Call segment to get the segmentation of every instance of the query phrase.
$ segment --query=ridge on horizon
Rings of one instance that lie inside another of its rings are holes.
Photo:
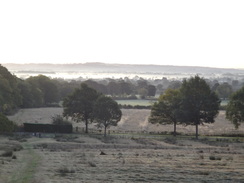
[[[240,70],[244,70],[244,68],[224,68],[220,67],[202,66],[198,66],[180,65],[170,65],[152,64],[132,64],[114,63],[110,63],[98,62],[94,62],[76,63],[36,63],[32,62],[34,63],[0,63],[2,65],[107,65],[114,66],[112,65],[127,66],[152,66],[173,67],[177,67],[194,68],[201,68],[218,69],[229,69]]]

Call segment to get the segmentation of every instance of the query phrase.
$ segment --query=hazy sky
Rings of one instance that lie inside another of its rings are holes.
[[[123,0],[30,0],[0,0],[0,63],[76,63],[95,62],[141,64],[181,65],[206,66],[240,68],[244,68],[244,0]]]

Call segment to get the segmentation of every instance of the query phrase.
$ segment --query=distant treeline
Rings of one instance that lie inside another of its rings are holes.
[[[109,78],[101,80],[94,80],[90,79],[84,81],[76,80],[52,79],[44,75],[40,75],[28,78],[25,80],[18,78],[10,73],[7,68],[0,65],[0,113],[9,114],[19,108],[29,108],[51,106],[58,106],[60,101],[61,101],[66,97],[73,92],[75,88],[79,88],[81,83],[84,82],[89,86],[106,95],[108,95],[116,99],[132,99],[154,97],[163,93],[166,89],[170,88],[175,89],[180,88],[183,80],[169,80],[166,78],[151,80],[146,80],[142,78],[128,79],[130,78],[113,79]],[[208,83],[213,91],[216,91],[220,98],[226,99],[235,91],[241,88],[244,84],[244,79],[240,80],[232,80],[227,77],[216,80],[207,80]],[[124,106],[122,107],[135,108],[132,106]]]

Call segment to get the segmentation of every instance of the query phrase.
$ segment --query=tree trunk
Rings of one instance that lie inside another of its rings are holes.
[[[174,131],[173,135],[176,136],[176,122],[174,122]]]
[[[106,137],[107,133],[106,130],[107,132],[107,127],[105,125],[104,133],[104,137]]]
[[[88,120],[86,119],[85,124],[86,128],[85,126],[85,133],[88,133]]]
[[[198,139],[198,123],[196,123],[196,139]]]

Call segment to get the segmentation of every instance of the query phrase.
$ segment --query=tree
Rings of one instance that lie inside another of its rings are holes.
[[[137,92],[140,96],[141,98],[145,98],[147,96],[148,92],[148,84],[147,80],[146,80],[142,78],[139,78],[141,79],[137,81]]]
[[[114,81],[113,80],[109,82],[107,86],[108,94],[113,95],[111,96],[115,96],[119,94],[120,93],[119,89],[119,85]]]
[[[98,91],[99,92],[104,94],[107,93],[107,90],[105,86],[104,85],[97,82],[91,79],[87,80],[83,82],[88,85],[90,87]]]
[[[178,80],[174,81],[171,81],[169,84],[168,88],[175,89],[179,89],[180,88],[182,84],[181,81],[176,81]]]
[[[120,95],[128,95],[132,94],[133,90],[132,92],[132,87],[130,83],[123,81],[125,80],[121,80],[118,82],[118,86],[120,90]]]
[[[240,125],[241,125],[241,122],[244,122],[244,85],[242,88],[231,95],[229,103],[227,104],[226,113],[226,118],[231,121],[234,125],[237,130]]]
[[[182,85],[180,89],[181,100],[180,111],[180,121],[185,123],[188,125],[195,125],[196,127],[196,139],[198,139],[198,125],[200,125],[204,123],[213,123],[216,116],[217,116],[220,104],[220,101],[217,95],[213,92],[211,90],[209,86],[204,79],[199,77],[200,76],[194,76],[196,77],[192,77],[188,80],[184,80]]]
[[[122,115],[122,113],[119,107],[118,103],[111,98],[103,95],[101,95],[97,100],[95,105],[94,112],[94,117],[96,121],[98,127],[104,127],[104,135],[106,138],[106,133],[108,128],[111,126],[117,126],[117,124],[120,120]]]
[[[53,117],[52,118],[52,124],[57,125],[71,125],[72,123],[65,119],[64,119],[62,115],[57,115]]]
[[[221,84],[216,88],[216,92],[219,96],[221,98],[225,100],[225,99],[229,98],[229,97],[232,93],[232,86],[226,82],[222,84]]]
[[[19,88],[17,86],[17,77],[13,75],[4,67],[0,65],[0,112],[4,113],[5,114],[10,114],[12,111],[20,106],[22,102],[22,99]]]
[[[81,121],[85,122],[85,126],[86,126],[85,132],[88,133],[88,126],[89,122],[93,122],[94,117],[93,114],[95,102],[100,94],[94,89],[89,87],[84,83],[82,83],[80,88],[75,90],[72,94],[65,98],[63,104],[64,110],[63,115],[66,117],[70,117],[77,122],[81,122]]]
[[[152,106],[151,113],[149,118],[149,122],[155,124],[155,123],[164,124],[174,124],[174,136],[176,136],[176,127],[178,119],[179,109],[180,105],[179,94],[179,90],[168,89],[164,94],[160,96],[158,102],[157,102]]]
[[[60,100],[62,100],[69,95],[76,89],[74,88],[79,88],[81,83],[78,81],[73,80],[71,81],[70,82],[63,79],[56,79],[56,82],[55,83],[57,86],[59,93]]]
[[[37,91],[40,90],[43,96],[43,101],[45,105],[46,105],[50,104],[54,102],[58,102],[59,96],[58,88],[57,87],[53,81],[48,77],[43,75],[39,75],[37,76],[28,78],[26,81],[30,83],[32,85],[33,91]]]
[[[156,92],[156,87],[153,85],[148,85],[148,91],[147,95],[150,96],[155,96]]]
[[[24,80],[20,80],[19,78],[18,83],[18,87],[20,91],[20,93],[22,97],[22,103],[20,107],[25,108],[29,108],[34,107],[34,103],[35,99],[33,98],[33,94],[31,89],[31,85],[27,82]]]

